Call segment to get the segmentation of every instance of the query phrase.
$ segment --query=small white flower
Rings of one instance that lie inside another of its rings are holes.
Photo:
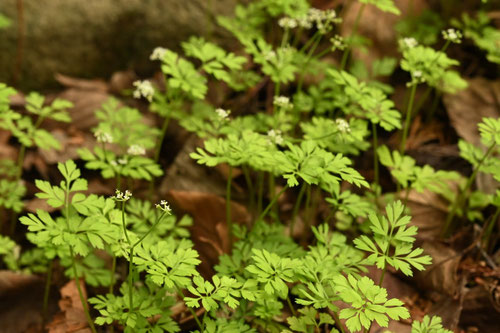
[[[122,165],[126,165],[128,162],[126,158],[120,158],[117,160],[118,164]]]
[[[132,193],[128,190],[124,191],[126,192],[121,192],[121,191],[117,189],[115,192],[115,196],[111,197],[114,199],[118,201],[127,201],[132,197]]]
[[[418,42],[415,38],[411,37],[406,37],[401,40],[406,48],[413,48],[417,46],[418,46]]]
[[[171,215],[171,209],[167,201],[165,200],[161,200],[160,203],[155,205],[156,207],[157,208],[163,211],[169,215]]]
[[[222,119],[227,119],[229,116],[231,112],[230,110],[225,110],[221,108],[217,108],[215,111],[221,120]]]
[[[165,55],[167,51],[168,50],[162,47],[156,47],[153,51],[151,55],[150,56],[150,60],[162,60]]]
[[[418,70],[412,72],[412,76],[415,78],[421,78],[422,76],[422,71]]]
[[[126,154],[139,156],[141,155],[145,155],[146,153],[146,151],[144,147],[140,145],[136,144],[134,144],[129,147]]]
[[[150,103],[153,99],[154,91],[155,93],[154,88],[150,81],[135,81],[133,84],[134,88],[135,86],[136,88],[133,93],[133,97],[138,99],[142,97],[146,98]]]
[[[264,55],[264,57],[266,61],[271,61],[276,58],[276,52],[272,50],[268,52]]]
[[[343,50],[346,48],[346,44],[343,37],[339,35],[336,35],[330,39],[330,41],[332,44],[332,51],[339,50]]]
[[[338,130],[342,133],[350,133],[351,129],[349,124],[345,119],[339,118],[335,120],[337,121],[336,122]]]
[[[267,134],[269,139],[270,143],[275,143],[273,144],[281,145],[284,141],[282,136],[282,132],[279,130],[278,130],[270,129]]]
[[[106,143],[112,143],[113,141],[113,137],[110,133],[102,131],[103,130],[97,130],[94,134],[97,140],[97,142]]]
[[[117,164],[116,160],[114,160],[110,161],[110,163],[111,165],[116,167],[117,166],[119,165]]]
[[[275,96],[273,101],[273,105],[277,107],[288,109],[291,109],[293,106],[293,104],[291,103],[289,98],[285,96]]]
[[[461,32],[455,29],[451,28],[445,30],[443,30],[442,33],[444,39],[452,42],[457,44],[461,43],[462,37],[463,37]]]
[[[288,17],[283,17],[278,21],[278,25],[283,28],[292,29],[296,28],[298,24],[296,20],[292,18]]]

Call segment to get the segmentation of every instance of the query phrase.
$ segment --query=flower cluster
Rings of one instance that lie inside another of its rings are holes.
[[[461,32],[455,29],[451,28],[448,29],[444,30],[443,29],[442,34],[444,39],[449,41],[453,43],[460,44],[463,36]]]
[[[150,60],[162,60],[165,55],[167,51],[168,50],[162,47],[156,47],[153,51],[151,55],[150,56]]]
[[[135,86],[136,88],[133,93],[133,97],[135,98],[139,98],[143,97],[147,99],[150,103],[152,101],[154,93],[154,88],[150,81],[135,81],[133,84],[134,88]]]
[[[167,201],[165,200],[161,200],[160,203],[155,205],[156,207],[157,208],[161,210],[170,215],[171,213],[171,209]]]
[[[291,103],[289,98],[285,96],[275,96],[273,101],[273,105],[279,108],[288,109],[289,109],[293,108],[293,104]]]
[[[310,8],[306,16],[301,17],[296,20],[297,25],[305,29],[310,29],[314,26],[323,34],[331,30],[332,24],[339,23],[341,22],[341,19],[337,17],[335,10],[322,10],[315,8]]]
[[[272,129],[268,131],[267,135],[269,139],[269,142],[274,144],[279,145],[283,144],[284,140],[283,139],[281,130],[276,130]]]
[[[336,35],[330,39],[331,45],[332,43],[332,49],[331,47],[332,52],[336,51],[337,50],[344,50],[346,47],[347,46],[343,37],[339,35]]]
[[[128,190],[124,191],[126,192],[121,192],[121,191],[117,189],[115,192],[115,196],[111,197],[117,201],[127,201],[132,197],[132,193]]]
[[[337,120],[336,118],[337,129],[342,133],[350,133],[351,129],[349,124],[345,119],[339,118]]]
[[[418,42],[415,38],[411,37],[406,37],[399,40],[399,44],[402,50],[403,49],[409,49],[418,46]]]
[[[295,19],[288,17],[283,17],[278,21],[278,25],[283,28],[288,29],[293,29],[297,27],[298,25],[297,19],[296,21]]]
[[[228,118],[231,112],[230,110],[226,110],[221,108],[217,108],[215,111],[219,117],[220,119],[224,120]]]
[[[147,154],[145,149],[142,145],[134,144],[129,147],[126,154],[138,156]]]
[[[103,130],[97,130],[96,132],[95,130],[94,136],[96,137],[97,141],[97,142],[104,143],[112,143],[113,141],[113,137],[110,133],[102,131]]]

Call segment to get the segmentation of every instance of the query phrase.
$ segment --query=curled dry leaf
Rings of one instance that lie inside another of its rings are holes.
[[[221,254],[229,252],[230,246],[227,237],[227,232],[225,210],[225,199],[213,194],[200,192],[171,190],[168,194],[169,200],[180,210],[187,213],[193,217],[194,223],[191,229],[192,239],[195,244],[195,248],[199,253],[201,262],[199,269],[204,275],[209,276],[213,274],[213,266],[218,263],[218,258]],[[250,220],[250,215],[244,206],[233,202],[231,203],[232,215],[232,219],[234,223],[246,223]]]
[[[30,328],[35,327],[41,327],[42,321],[40,310],[42,306],[44,283],[39,277],[10,271],[0,271],[0,333],[16,333],[24,332]]]
[[[59,302],[59,307],[61,311],[54,318],[51,323],[47,325],[48,333],[64,333],[68,332],[81,333],[92,333],[88,325],[75,281],[76,280],[71,280],[66,285],[61,288],[61,298]],[[86,301],[87,298],[85,285],[81,280],[79,282]]]
[[[432,257],[432,264],[427,267],[425,271],[416,273],[415,278],[420,287],[425,290],[436,291],[445,295],[449,298],[458,298],[461,292],[461,279],[458,274],[458,267],[462,256],[450,247],[436,241],[433,242],[427,241],[422,244],[423,251]]]

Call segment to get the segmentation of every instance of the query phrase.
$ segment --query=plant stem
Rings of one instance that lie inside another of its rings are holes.
[[[115,282],[115,276],[117,259],[115,255],[113,255],[112,262],[112,266],[110,279],[109,293],[112,294],[113,294]]]
[[[69,250],[70,248],[70,253],[72,260],[73,274],[74,272],[74,278],[79,295],[87,321],[92,332],[96,333],[96,330],[94,324],[90,315],[86,299],[84,297],[81,287],[76,266],[76,259],[72,248],[70,245]]]
[[[201,322],[200,322],[198,317],[192,308],[188,307],[187,307],[200,329],[203,333],[203,326]],[[179,296],[184,300],[185,297],[181,290],[176,285],[176,289]]]
[[[410,97],[406,114],[406,118],[403,130],[403,134],[401,142],[400,151],[401,155],[403,155],[405,151],[406,147],[406,141],[410,124],[413,107],[415,96],[417,85],[418,84],[413,84],[411,88],[410,95]]]
[[[264,171],[260,171],[258,175],[257,184],[257,214],[260,214],[262,210],[263,205],[264,187]]]
[[[275,196],[275,178],[272,172],[270,172],[269,175],[269,198],[274,198]],[[271,207],[271,209],[274,209],[274,203]]]
[[[287,296],[287,303],[290,309],[293,316],[296,316],[296,313],[294,308],[292,304],[289,296]]]
[[[161,130],[160,135],[156,144],[154,156],[154,163],[158,163],[160,156],[163,143],[168,127],[170,120],[170,116],[166,116],[163,122],[163,124]],[[151,200],[151,198],[153,193],[155,181],[154,177],[153,176],[149,184],[149,193],[148,195]]]
[[[496,143],[494,142],[488,149],[486,153],[478,163],[469,177],[463,189],[461,189],[457,195],[447,216],[444,227],[442,230],[442,236],[444,237],[448,236],[449,228],[458,208],[463,205],[464,197],[472,185],[478,173],[481,166],[484,162],[494,150]]]
[[[289,188],[288,184],[276,195],[275,195],[271,202],[268,205],[260,215],[258,219],[258,220],[262,220],[267,214],[269,211],[274,205],[281,195],[283,193]]]
[[[227,235],[230,246],[232,243],[232,230],[231,209],[231,188],[232,176],[232,172],[233,166],[229,165],[228,177],[226,187],[226,216],[227,230],[228,234]]]
[[[379,167],[377,150],[378,148],[378,144],[377,127],[375,123],[372,123],[373,143],[374,163],[374,175],[375,195],[375,200],[378,201],[378,197],[379,177]]]
[[[361,17],[366,5],[367,4],[363,3],[358,10],[358,11],[354,24],[353,29],[350,34],[348,40],[348,46],[344,52],[343,56],[341,61],[340,70],[344,70],[345,67],[351,50],[351,44],[353,36],[356,34]]]
[[[297,215],[300,208],[300,205],[305,192],[306,187],[306,183],[303,183],[301,186],[298,196],[293,209],[291,222],[290,229],[290,235],[292,238],[295,225]]]
[[[483,237],[483,247],[487,252],[488,248],[491,235],[492,232],[496,222],[497,221],[500,214],[500,206],[499,206],[490,220],[485,228],[485,231]]]
[[[43,301],[42,312],[43,322],[45,323],[47,319],[48,299],[49,299],[50,291],[52,276],[52,259],[49,263],[47,273],[45,286],[44,291],[44,296]]]
[[[255,204],[255,192],[253,184],[251,179],[249,170],[247,165],[243,165],[242,169],[245,179],[249,193],[249,205],[252,215],[254,214]]]
[[[341,332],[341,333],[345,333],[343,326],[339,318],[337,313],[335,311],[333,314],[333,317],[337,327]]]

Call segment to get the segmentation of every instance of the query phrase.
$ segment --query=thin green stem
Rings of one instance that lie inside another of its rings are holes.
[[[260,215],[258,219],[258,220],[262,220],[267,214],[269,211],[274,205],[281,195],[283,193],[289,188],[288,183],[278,194],[274,196],[270,203],[268,205]]]
[[[478,173],[480,168],[484,162],[492,153],[496,146],[495,141],[488,149],[486,153],[478,163],[469,177],[463,189],[461,189],[457,195],[447,216],[444,226],[442,230],[442,237],[447,237],[451,223],[457,211],[458,207],[462,206],[466,194],[472,185]]]
[[[293,232],[295,227],[296,219],[299,211],[303,196],[304,196],[306,187],[306,183],[302,183],[298,196],[293,209],[291,222],[290,229],[290,236],[293,236]]]
[[[76,266],[76,259],[72,248],[70,245],[69,250],[70,248],[70,253],[72,260],[72,266],[73,270],[74,278],[79,295],[87,321],[92,332],[96,333],[96,330],[94,324],[90,315],[87,302],[83,294],[83,292],[80,283]]]
[[[156,143],[154,157],[154,163],[158,163],[160,156],[163,143],[168,127],[170,121],[170,117],[166,116],[163,122],[163,123],[158,140]],[[149,183],[149,189],[148,196],[151,200],[154,189],[155,181],[154,177],[153,176],[151,180]]]
[[[45,323],[47,319],[48,299],[49,301],[50,290],[52,278],[52,270],[53,272],[52,265],[52,259],[49,263],[47,273],[45,286],[44,290],[44,294],[42,310],[42,315],[44,323]]]
[[[190,312],[192,315],[198,326],[203,333],[203,326],[194,310],[192,308],[188,307],[187,307]],[[176,286],[176,289],[179,296],[180,297],[184,300],[185,297],[181,290],[181,289]]]
[[[296,316],[296,312],[293,306],[293,304],[292,304],[289,296],[287,296],[287,303],[289,307],[289,309],[290,309],[293,316]]]
[[[345,333],[344,327],[343,326],[339,318],[337,313],[335,311],[333,314],[333,317],[337,327],[341,332],[341,333]]]
[[[257,184],[257,214],[260,214],[262,211],[263,204],[264,188],[264,175],[265,175],[264,171],[260,171],[258,175]]]
[[[250,210],[254,215],[255,203],[255,190],[250,176],[250,172],[248,166],[243,164],[242,168],[245,179],[249,193],[249,204]]]
[[[408,104],[406,115],[406,118],[403,130],[403,133],[401,141],[400,152],[403,155],[405,151],[406,147],[406,141],[410,125],[413,107],[416,92],[417,84],[413,84],[411,88],[410,94],[410,98]]]
[[[375,195],[375,200],[378,201],[378,197],[379,177],[379,166],[377,150],[378,148],[378,144],[377,127],[375,123],[372,123],[373,143],[374,164],[374,175]]]
[[[112,294],[113,294],[115,282],[115,276],[117,260],[117,258],[113,253],[112,262],[112,267],[110,275],[110,280],[109,293]]]
[[[269,175],[269,198],[274,198],[275,196],[275,178],[272,172],[270,172]],[[273,209],[274,209],[274,205],[270,208]]]
[[[229,166],[228,175],[226,186],[226,218],[228,237],[229,244],[232,244],[232,227],[231,206],[231,194],[232,172],[233,168],[230,164]]]
[[[359,24],[361,18],[366,5],[367,4],[363,3],[358,10],[358,11],[354,24],[353,29],[350,34],[348,40],[348,46],[344,52],[343,56],[341,61],[340,70],[344,70],[345,67],[351,50],[351,45],[353,36],[356,34]]]
[[[488,222],[484,230],[483,241],[483,249],[487,250],[488,252],[489,243],[492,232],[496,222],[497,221],[500,214],[500,205],[496,210],[495,212]]]

